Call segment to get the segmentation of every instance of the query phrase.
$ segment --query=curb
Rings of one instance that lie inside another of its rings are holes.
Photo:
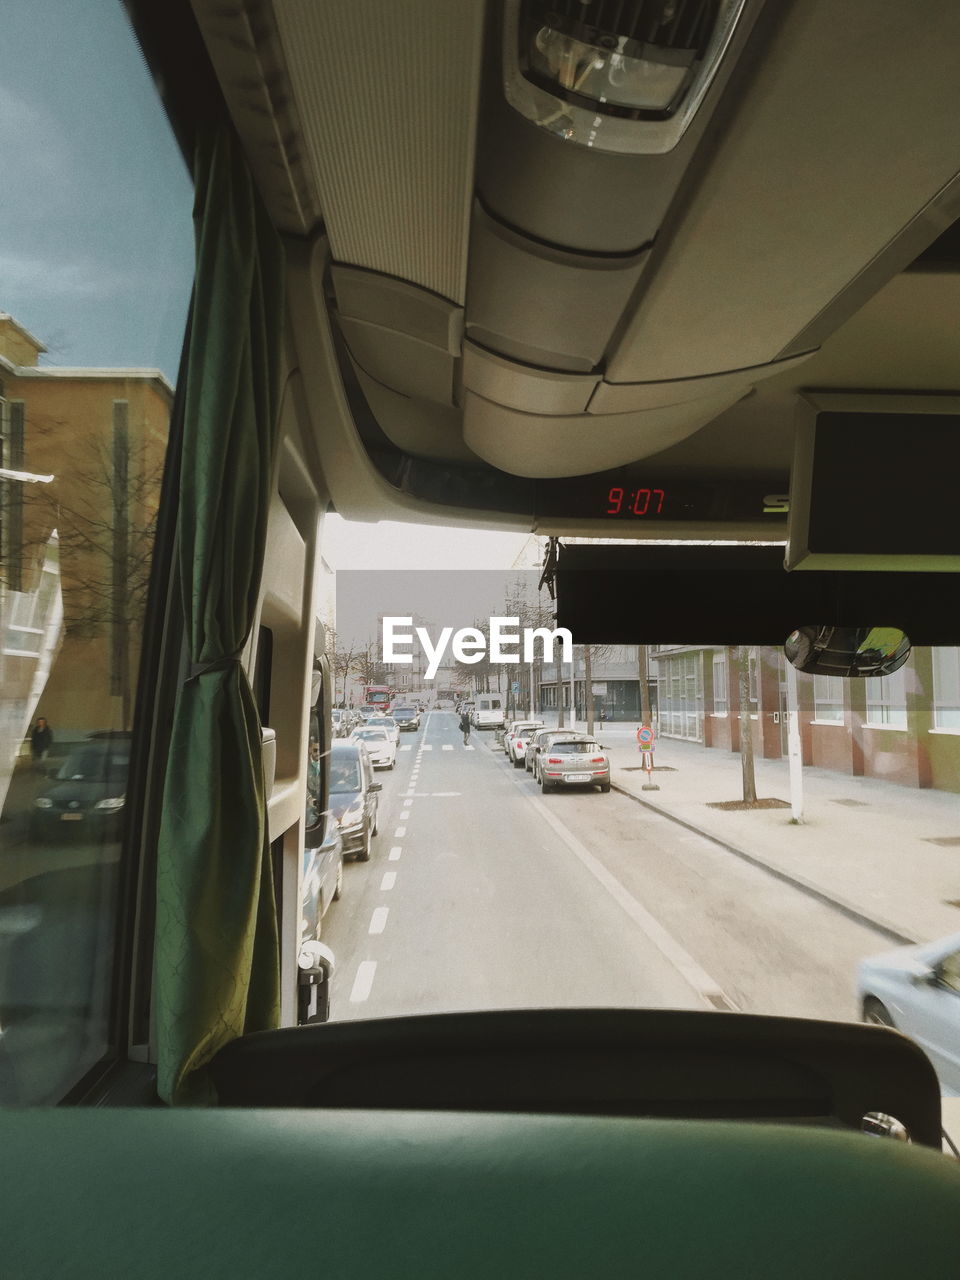
[[[803,892],[857,923],[864,925],[886,937],[898,945],[915,945],[925,940],[906,933],[893,924],[870,914],[839,896],[828,892],[802,877],[784,870],[679,816],[651,801],[642,798],[611,779],[612,789],[661,816],[710,841],[772,877]]]

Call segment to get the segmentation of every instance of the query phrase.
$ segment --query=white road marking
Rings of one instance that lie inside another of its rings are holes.
[[[403,810],[400,815],[400,821],[407,821],[410,817],[410,809]]]
[[[412,744],[404,744],[399,747],[399,751],[412,751]]]
[[[470,745],[466,745],[463,749],[467,751],[471,751],[475,750],[474,746]]]
[[[638,926],[648,939],[674,966],[706,1004],[712,1008],[725,1008],[736,1013],[738,1006],[722,990],[718,984],[673,937],[633,896],[616,878],[566,827],[553,813],[550,806],[542,798],[529,796],[529,800],[572,852]]]
[[[430,751],[433,749],[432,744],[425,744],[419,749],[422,751]]]
[[[349,998],[351,1003],[357,1003],[366,1001],[370,995],[377,967],[377,961],[363,961],[358,967],[352,990]]]
[[[453,744],[443,744],[442,750],[447,751],[454,751],[454,748]]]
[[[389,908],[383,907],[378,907],[373,912],[368,932],[372,935],[382,934],[385,928],[389,912]]]
[[[397,876],[397,872],[385,872],[382,878],[380,887],[382,891],[387,891],[392,889],[396,882]]]
[[[426,793],[433,798],[443,798],[460,796],[463,793],[452,791],[448,791],[450,792]]]
[[[402,852],[402,846],[395,846],[390,849],[388,856],[388,860],[392,861],[396,861],[400,859]]]

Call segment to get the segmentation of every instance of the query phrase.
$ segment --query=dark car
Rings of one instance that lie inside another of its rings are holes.
[[[39,840],[61,840],[69,836],[93,840],[117,840],[120,834],[130,760],[130,735],[105,731],[91,735],[84,741],[71,746],[66,757],[59,766],[50,766],[50,784],[34,799],[31,817],[31,836]]]
[[[417,731],[420,726],[420,712],[416,707],[412,706],[395,707],[391,714],[401,731],[408,730]]]
[[[361,861],[369,860],[373,835],[377,834],[378,795],[381,790],[381,783],[374,780],[373,767],[367,750],[361,743],[336,741],[331,744],[330,757],[329,805],[338,825],[343,845],[343,855],[354,857]]]

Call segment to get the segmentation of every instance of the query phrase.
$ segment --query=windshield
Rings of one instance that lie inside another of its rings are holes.
[[[353,736],[363,740],[384,741],[389,741],[388,733],[384,730],[378,729],[360,729]]]
[[[417,735],[402,735],[393,771],[382,771],[378,834],[369,865],[348,865],[344,898],[324,926],[340,965],[333,1018],[389,1016],[485,1007],[592,1006],[703,1008],[839,1020],[894,1019],[896,1003],[907,1034],[922,1033],[917,988],[886,973],[876,957],[915,943],[937,944],[960,930],[955,864],[960,834],[960,649],[915,648],[903,669],[879,679],[850,680],[797,673],[777,646],[711,644],[709,633],[687,642],[596,644],[523,656],[523,627],[555,626],[556,605],[539,584],[543,539],[472,532],[471,568],[382,570],[409,535],[397,525],[359,559],[347,543],[356,526],[330,519],[345,532],[324,551],[336,573],[337,639],[377,637],[382,658],[384,622],[393,618],[394,652],[413,661],[382,664],[388,680],[455,691],[449,702],[428,691]],[[508,619],[521,661],[492,661],[490,637],[497,618]],[[930,1051],[945,1081],[960,1082],[948,1055],[960,1050],[960,1030],[952,1043]],[[356,975],[366,961],[379,961],[375,979],[360,1001],[350,999]],[[368,937],[371,910],[388,911],[383,936]],[[501,720],[485,726],[479,713],[499,705]],[[433,659],[443,628],[451,629],[445,652]],[[429,634],[430,647],[417,642],[418,624]],[[392,889],[380,897],[385,872]]]
[[[70,755],[56,774],[57,780],[92,781],[104,782],[125,781],[129,770],[129,759],[127,755],[114,755],[107,752],[90,749]]]
[[[361,791],[362,786],[361,775],[359,763],[356,759],[339,759],[335,757],[331,760],[330,771],[330,789],[332,794]]]

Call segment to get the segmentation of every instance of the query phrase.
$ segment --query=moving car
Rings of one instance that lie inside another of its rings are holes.
[[[611,791],[609,758],[604,749],[594,740],[585,737],[555,736],[541,747],[537,768],[539,783],[544,794],[559,786],[598,785],[604,794]]]
[[[343,887],[343,844],[337,819],[329,810],[315,832],[307,831],[303,853],[303,875],[301,941],[320,940],[322,921],[332,902],[341,899]]]
[[[420,709],[415,706],[406,705],[393,708],[390,716],[396,723],[401,731],[417,731],[420,727]]]
[[[378,804],[381,784],[374,779],[373,766],[366,748],[361,742],[333,742],[330,751],[329,784],[329,798],[330,808],[337,822],[343,845],[343,855],[355,857],[358,861],[369,861],[372,841],[378,830]]]
[[[894,1027],[908,1035],[922,1047],[934,1066],[944,1090],[960,1095],[960,936],[960,932],[937,941],[902,947],[865,960],[859,965],[857,983],[863,1021]]]
[[[50,765],[51,784],[42,790],[33,801],[30,829],[32,839],[47,840],[72,838],[98,840],[119,838],[130,763],[130,733],[104,731],[90,736],[87,740],[72,746],[62,763]]]
[[[395,744],[399,743],[400,727],[396,720],[391,716],[375,715],[367,717],[364,727],[371,728],[380,728],[385,730],[392,737]]]
[[[351,734],[350,740],[363,744],[375,768],[393,769],[395,764],[397,745],[392,733],[386,728],[368,725],[357,729]]]

